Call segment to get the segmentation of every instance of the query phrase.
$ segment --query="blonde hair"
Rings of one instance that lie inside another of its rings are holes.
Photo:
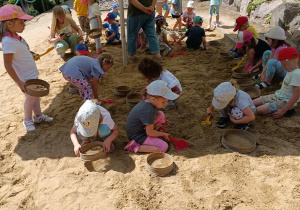
[[[113,66],[113,59],[111,55],[107,53],[103,53],[101,54],[97,57],[97,58],[100,64],[104,63],[108,64],[112,64]]]
[[[11,20],[1,21],[0,24],[0,41],[1,43],[4,35],[4,33],[8,32],[12,34],[7,27],[7,21],[12,21],[14,23],[16,19],[9,19]]]
[[[52,21],[51,30],[54,32],[58,32],[56,31],[60,30],[59,21],[58,23],[58,18],[63,17],[67,18],[66,17],[66,16],[65,12],[62,7],[58,6],[55,6],[53,9],[52,13],[53,13]]]

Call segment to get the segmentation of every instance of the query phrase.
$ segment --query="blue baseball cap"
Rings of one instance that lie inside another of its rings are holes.
[[[109,12],[104,20],[105,21],[111,20],[116,18],[116,17],[113,12],[110,12],[110,14]]]
[[[87,55],[90,54],[88,47],[88,45],[81,43],[79,43],[78,45],[77,43],[76,50],[77,51],[81,54],[83,55]]]
[[[119,5],[120,4],[117,3],[113,4],[113,8],[119,9]]]

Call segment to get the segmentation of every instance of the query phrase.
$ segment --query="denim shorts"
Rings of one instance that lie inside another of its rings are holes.
[[[280,109],[284,107],[284,106],[288,103],[284,101],[279,99],[274,95],[276,94],[269,94],[271,95],[261,96],[260,98],[263,104],[268,104],[269,111],[270,113],[274,113],[278,111],[278,109]]]

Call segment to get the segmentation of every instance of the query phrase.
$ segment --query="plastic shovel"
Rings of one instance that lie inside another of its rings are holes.
[[[180,51],[177,53],[173,53],[172,52],[171,57],[175,57],[179,55],[184,55],[186,53],[184,51]]]
[[[112,100],[103,100],[99,99],[100,102],[107,103],[114,103],[114,101]]]
[[[55,48],[53,47],[51,47],[47,49],[44,53],[36,55],[35,57],[34,55],[34,60],[36,61],[37,60],[41,57],[47,54]]]
[[[201,122],[201,125],[210,125],[213,123],[210,121],[211,115],[208,115],[206,118],[206,120]]]
[[[189,145],[186,141],[182,139],[176,140],[169,135],[168,138],[169,136],[170,141],[174,143],[175,145],[176,150],[182,150],[189,147]]]
[[[238,64],[238,65],[232,68],[232,71],[234,71],[239,68],[239,67],[243,62],[244,61],[245,61],[247,57],[245,55]]]

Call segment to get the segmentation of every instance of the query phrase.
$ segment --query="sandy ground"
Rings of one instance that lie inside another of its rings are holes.
[[[103,159],[93,162],[83,162],[74,156],[72,144],[69,137],[69,133],[75,114],[83,102],[78,95],[73,95],[68,92],[68,84],[57,69],[65,62],[53,51],[36,62],[40,73],[40,78],[49,82],[51,86],[50,94],[40,100],[44,113],[55,118],[52,123],[37,125],[34,132],[26,133],[22,125],[24,97],[1,65],[0,74],[0,108],[1,118],[0,127],[0,209],[225,209],[237,209],[241,210],[256,209],[300,209],[300,179],[299,106],[294,116],[275,120],[271,116],[257,117],[249,130],[257,139],[257,149],[249,155],[234,153],[221,146],[220,139],[223,131],[214,125],[218,117],[215,112],[212,120],[213,126],[203,127],[200,122],[205,119],[205,112],[211,101],[213,90],[220,82],[230,80],[231,68],[238,62],[220,60],[218,53],[227,51],[232,45],[215,31],[207,33],[207,41],[218,41],[219,46],[208,45],[210,49],[200,52],[186,51],[186,55],[173,58],[165,58],[164,66],[179,78],[183,87],[183,93],[175,107],[165,112],[172,125],[167,131],[177,138],[183,138],[189,142],[190,148],[177,152],[172,144],[168,152],[174,159],[176,166],[169,176],[161,177],[149,174],[145,166],[146,154],[126,154],[123,149],[127,142],[125,130],[125,121],[130,109],[125,103],[125,98],[115,96],[112,89],[119,85],[130,85],[136,92],[145,87],[146,82],[137,70],[137,64],[131,64],[126,68],[122,68],[121,46],[104,46],[105,51],[111,53],[115,59],[115,64],[99,84],[99,91],[101,99],[114,99],[116,104],[102,104],[111,113],[121,132],[115,142],[116,152]],[[34,52],[41,53],[51,45],[47,42],[52,13],[47,12],[29,22],[22,36],[26,39]],[[197,3],[198,11],[207,13],[208,2]],[[262,93],[270,93],[279,88],[278,85]],[[227,12],[228,17],[237,16],[234,12]],[[167,19],[172,26],[173,20]],[[232,22],[227,26],[232,28]],[[140,53],[139,58],[145,57]],[[1,64],[3,59],[1,54]]]

